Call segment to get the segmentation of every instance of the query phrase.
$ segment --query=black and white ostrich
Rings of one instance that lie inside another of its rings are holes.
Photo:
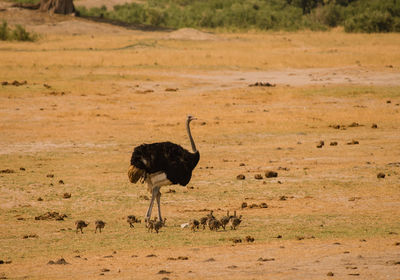
[[[157,200],[159,221],[163,221],[161,214],[160,203],[160,196],[161,198],[160,187],[167,185],[178,184],[184,186],[188,184],[191,178],[193,170],[199,161],[200,155],[197,150],[190,131],[190,121],[197,119],[189,114],[186,121],[186,127],[193,153],[190,152],[179,145],[169,142],[161,142],[149,144],[143,144],[134,148],[131,159],[131,165],[128,172],[129,179],[132,183],[136,183],[140,178],[142,182],[147,182],[149,191],[152,195],[149,207],[145,216],[146,222],[150,220],[152,210],[155,198]]]

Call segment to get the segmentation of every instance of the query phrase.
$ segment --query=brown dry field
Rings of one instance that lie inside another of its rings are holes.
[[[20,86],[0,85],[0,232],[0,270],[0,278],[5,279],[364,279],[400,279],[400,51],[400,34],[346,34],[339,30],[328,32],[206,33],[188,29],[171,32],[146,32],[86,21],[78,18],[46,15],[5,7],[0,16],[11,24],[22,23],[27,29],[42,34],[36,43],[0,42],[0,81],[28,81]],[[158,234],[147,232],[143,223],[130,228],[126,221],[126,215],[144,216],[149,202],[142,197],[148,195],[145,186],[129,184],[127,173],[132,150],[137,144],[168,140],[190,148],[183,123],[188,113],[199,117],[192,125],[192,132],[201,156],[188,188],[179,186],[163,187],[162,208],[168,224]],[[212,208],[219,218],[228,210],[243,215],[243,221],[237,230],[193,232],[179,225],[204,215]],[[63,221],[34,220],[49,210],[68,215]],[[74,222],[79,219],[91,222],[82,235],[75,233]],[[94,222],[102,218],[107,224],[102,233],[94,234]],[[267,203],[268,208],[241,208],[242,202],[253,204]],[[254,82],[271,82],[276,87],[248,87]],[[63,258],[70,264],[50,266],[47,262]],[[267,170],[278,171],[278,178],[264,178]],[[255,238],[254,244],[243,240],[249,235]],[[246,180],[236,180],[237,174],[245,174]],[[378,172],[386,173],[384,179],[377,179]],[[242,243],[233,243],[232,238],[242,238]],[[71,193],[71,199],[62,198],[65,192]],[[326,141],[322,148],[316,147],[320,140]],[[255,174],[262,174],[263,180],[254,179]],[[347,145],[355,139],[359,144]],[[339,145],[329,146],[335,140]]]

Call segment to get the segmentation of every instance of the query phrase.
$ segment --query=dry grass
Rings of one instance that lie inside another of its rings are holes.
[[[351,250],[350,259],[355,262],[358,254],[366,255],[370,270],[363,268],[364,280],[376,276],[372,271],[385,267],[392,280],[399,276],[394,266],[387,266],[385,262],[397,257],[394,244],[400,231],[399,214],[399,85],[380,86],[358,83],[353,67],[374,73],[397,74],[400,66],[399,36],[393,34],[373,35],[351,35],[336,31],[328,33],[287,33],[221,34],[219,40],[208,42],[165,40],[162,33],[142,33],[135,31],[127,35],[63,36],[49,35],[37,43],[1,43],[0,76],[4,81],[27,80],[27,86],[0,86],[0,169],[14,169],[15,173],[0,173],[0,259],[13,261],[0,266],[0,273],[10,278],[97,278],[102,267],[110,266],[112,278],[125,278],[134,273],[140,278],[160,279],[159,269],[173,270],[175,278],[187,278],[191,269],[195,278],[226,278],[232,268],[227,268],[230,260],[240,266],[236,278],[272,276],[289,279],[301,276],[320,279],[333,269],[346,273],[339,252]],[[130,230],[125,216],[132,214],[142,217],[149,203],[139,197],[147,194],[145,187],[130,184],[126,175],[133,146],[146,142],[169,140],[190,147],[184,128],[184,118],[189,113],[199,117],[192,130],[202,157],[188,188],[174,187],[177,193],[163,193],[162,204],[168,225],[158,234],[148,234],[142,223]],[[356,82],[344,84],[289,86],[282,84],[269,88],[248,87],[215,77],[229,71],[278,70],[285,71],[289,82],[291,69],[339,67]],[[203,209],[214,209],[219,217],[229,210],[236,210],[245,217],[238,230],[189,232],[178,225],[208,213]],[[37,221],[33,218],[48,211],[57,211],[69,215],[64,221]],[[272,270],[255,262],[259,257],[267,257],[265,247],[277,259]],[[256,244],[231,246],[233,237],[243,238],[248,235],[255,237]],[[73,265],[60,268],[45,265],[63,255]],[[266,170],[278,170],[279,178],[254,180],[255,173],[264,174]],[[74,221],[81,219],[91,222],[82,234],[75,234]],[[169,256],[190,255],[189,264],[163,261]],[[242,202],[268,204],[268,208],[239,209]],[[102,234],[94,234],[94,222],[99,218],[107,223]],[[203,271],[204,259],[214,256],[218,263]],[[336,130],[329,125],[349,125],[355,121],[363,126]],[[243,182],[235,178],[240,172],[247,177]],[[385,172],[386,179],[377,179],[377,172]],[[345,244],[341,248],[329,245],[335,241]],[[315,148],[320,140],[326,141],[322,149]],[[145,258],[149,253],[157,254],[159,259]],[[304,256],[304,264],[296,262],[296,256]],[[64,192],[72,193],[72,198],[63,199]],[[360,145],[346,145],[353,140],[358,140]],[[329,146],[330,141],[337,141],[339,146]],[[174,92],[164,91],[167,88],[179,88]],[[114,258],[103,259],[114,251]],[[35,233],[37,238],[22,238]],[[131,254],[139,254],[139,259],[131,258]],[[378,124],[378,129],[371,128],[372,123]],[[304,267],[297,272],[291,268]]]

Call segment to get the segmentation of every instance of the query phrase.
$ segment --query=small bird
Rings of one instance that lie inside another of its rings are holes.
[[[211,219],[215,219],[215,216],[213,214],[213,210],[210,210],[210,213],[200,219],[200,223],[203,227],[203,231],[204,230],[206,226],[209,222]]]
[[[215,219],[211,219],[209,222],[209,226],[210,230],[213,230],[218,231],[218,230],[221,226],[221,222],[219,220]]]
[[[236,230],[236,229],[240,224],[242,221],[242,215],[238,216],[240,217],[234,217],[232,220],[232,222],[231,229]]]
[[[148,229],[148,232],[152,232],[154,228],[156,221],[157,223],[157,219],[156,217],[152,220],[148,220],[146,224],[146,228]]]
[[[194,219],[192,220],[191,220],[189,224],[192,231],[195,232],[196,227],[198,230],[199,228],[200,222],[198,220]]]
[[[133,228],[134,228],[133,222],[134,223],[141,223],[141,220],[137,219],[134,215],[131,215],[127,216],[127,221],[132,229]]]
[[[226,225],[227,225],[232,218],[232,217],[234,217],[229,215],[229,211],[227,211],[227,215],[221,218],[221,220],[220,220],[222,228],[225,230]]]
[[[96,220],[95,223],[95,228],[96,226],[95,231],[96,234],[97,232],[97,230],[98,228],[101,234],[101,231],[105,226],[106,223],[104,221],[100,220]]]
[[[76,227],[76,232],[77,234],[79,229],[81,232],[82,234],[83,232],[82,228],[83,230],[83,228],[88,226],[89,223],[84,222],[86,221],[81,220],[77,220],[75,223]]]

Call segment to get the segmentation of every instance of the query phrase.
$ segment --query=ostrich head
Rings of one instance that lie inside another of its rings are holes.
[[[197,120],[197,118],[191,115],[188,115],[187,117],[187,121],[190,122],[193,120]]]

